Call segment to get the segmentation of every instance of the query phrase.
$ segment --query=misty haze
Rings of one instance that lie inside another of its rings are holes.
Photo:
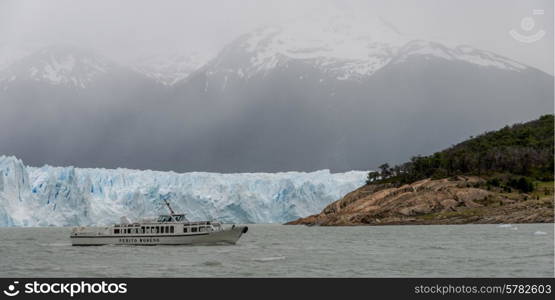
[[[234,172],[310,171],[328,169],[334,172],[373,169],[383,162],[398,163],[417,155],[426,155],[488,130],[494,130],[513,123],[527,121],[553,111],[553,32],[532,46],[514,40],[508,33],[531,10],[516,1],[512,6],[505,1],[492,1],[483,7],[481,1],[459,2],[460,9],[476,10],[472,23],[462,26],[458,17],[449,22],[450,11],[437,9],[438,1],[422,1],[414,15],[396,11],[393,4],[362,1],[309,1],[297,6],[294,2],[248,1],[232,4],[227,1],[210,3],[163,1],[160,8],[155,3],[133,1],[118,5],[108,3],[53,1],[39,5],[31,1],[4,1],[0,6],[0,55],[0,154],[16,156],[32,167],[41,165],[191,171]],[[484,11],[495,11],[502,6],[504,13],[493,26]],[[552,30],[552,18],[537,18],[537,25]],[[549,12],[553,2],[539,1],[536,5]],[[196,10],[205,17],[194,16]]]

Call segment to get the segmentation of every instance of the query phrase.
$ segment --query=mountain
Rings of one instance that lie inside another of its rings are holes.
[[[326,166],[335,170],[347,170],[384,161],[399,162],[417,153],[427,154],[435,149],[453,144],[478,131],[528,119],[539,114],[553,112],[553,77],[538,70],[493,53],[468,46],[449,47],[440,43],[404,36],[385,22],[339,16],[331,19],[304,19],[281,26],[263,28],[242,36],[222,50],[218,56],[183,82],[176,84],[177,95],[200,109],[201,115],[210,117],[214,139],[205,138],[196,143],[213,154],[205,156],[211,160],[222,156],[210,146],[217,143],[228,145],[226,159],[232,157],[238,162],[226,168],[258,168],[266,170],[311,169]],[[196,160],[193,164],[199,167],[209,162]],[[225,161],[217,162],[221,165],[229,165]],[[256,165],[249,164],[254,158]]]
[[[145,67],[108,67],[109,71],[90,76],[71,75],[61,84],[26,79],[17,84],[10,82],[8,89],[0,93],[6,110],[0,111],[0,153],[19,155],[30,164],[76,165],[82,167],[121,167],[186,171],[239,172],[331,169],[341,171],[376,165],[384,161],[398,163],[416,154],[426,155],[437,149],[459,142],[475,132],[529,119],[553,111],[553,76],[491,52],[463,45],[455,46],[405,35],[383,20],[339,14],[334,16],[307,17],[279,26],[262,27],[237,38],[201,67],[181,67],[180,60],[169,59],[167,63],[144,62]],[[15,74],[32,74],[32,68],[20,67],[24,70],[2,76],[8,80]],[[69,74],[57,59],[58,71]],[[98,70],[90,66],[74,70]],[[34,147],[27,146],[33,140]]]
[[[97,87],[103,87],[103,85],[115,81],[119,84],[123,84],[127,81],[144,79],[138,74],[121,66],[109,59],[90,50],[71,46],[50,46],[35,52],[11,64],[7,67],[0,71],[0,86],[2,90],[7,90],[11,88],[17,88],[17,85],[25,85],[30,86],[30,83],[46,86],[52,86],[69,88],[82,89]],[[126,77],[132,77],[127,80]]]
[[[189,54],[175,53],[169,54],[151,55],[139,58],[130,63],[130,64],[134,70],[148,77],[153,79],[159,83],[166,86],[170,86],[187,78],[192,73],[200,68],[209,60],[209,56],[196,52]]]
[[[312,172],[222,174],[201,172],[183,173],[132,170],[126,169],[83,169],[71,167],[54,167],[46,166],[39,168],[28,167],[15,157],[0,156],[0,226],[58,226],[103,225],[116,223],[122,215],[137,218],[165,213],[163,199],[168,199],[174,209],[185,212],[190,220],[218,219],[225,222],[248,223],[282,223],[317,211],[341,195],[364,183],[365,172],[359,171],[332,174],[327,170]]]
[[[428,224],[499,223],[541,223],[554,221],[553,200],[554,190],[553,181],[554,163],[553,159],[554,115],[545,115],[536,120],[503,128],[499,130],[485,133],[427,157],[416,157],[403,165],[390,168],[386,165],[381,166],[381,172],[369,172],[367,184],[353,191],[324,208],[320,213],[293,221],[288,224],[327,225],[349,225]]]
[[[86,51],[82,49],[70,52],[67,49],[59,47],[51,47],[37,52],[16,63],[3,72],[0,81],[4,90],[18,82],[31,81],[60,86],[69,86],[77,88],[85,88],[89,86],[106,74],[113,71],[118,67],[113,63],[105,58]]]
[[[263,27],[239,38],[224,49],[212,63],[208,71],[209,75],[217,78],[223,76],[245,78],[263,75],[280,68],[292,68],[290,64],[303,63],[312,67],[324,75],[322,79],[348,80],[353,79],[363,80],[389,65],[402,63],[414,57],[429,59],[440,58],[449,61],[458,61],[505,70],[519,71],[527,69],[525,65],[490,52],[476,49],[464,45],[450,48],[437,43],[403,35],[393,26],[381,19],[368,19],[360,15],[340,14],[331,17],[321,16],[299,19],[281,26]]]
[[[139,127],[143,114],[156,108],[167,96],[164,87],[147,77],[90,50],[66,46],[55,46],[42,49],[14,63],[0,71],[0,96],[2,109],[0,109],[0,153],[12,153],[26,157],[31,157],[34,164],[48,162],[62,161],[67,159],[84,162],[83,156],[91,157],[91,153],[99,153],[100,140],[112,145],[128,142],[120,135],[123,131],[132,136],[132,131]]]

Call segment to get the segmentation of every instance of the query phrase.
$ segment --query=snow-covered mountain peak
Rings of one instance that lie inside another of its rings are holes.
[[[157,55],[151,55],[142,57],[133,61],[130,64],[134,70],[147,76],[166,86],[170,86],[188,77],[193,72],[197,70],[205,64],[211,57],[209,54],[195,52],[190,54],[176,53]]]
[[[116,65],[106,58],[87,50],[73,47],[52,46],[42,49],[29,56],[26,57],[6,68],[0,75],[0,82],[5,84],[15,80],[31,80],[45,82],[55,85],[66,85],[81,88],[86,88],[97,76],[109,72]]]
[[[218,59],[214,60],[213,68],[208,75],[222,71],[234,73],[241,77],[249,78],[259,74],[264,74],[277,67],[287,67],[290,61],[301,61],[315,67],[327,75],[340,80],[366,78],[391,63],[401,63],[412,57],[436,58],[454,61],[461,61],[481,66],[500,68],[506,70],[517,71],[527,68],[521,64],[493,53],[476,49],[470,46],[448,46],[444,43],[427,40],[417,36],[402,34],[385,20],[358,14],[344,14],[328,15],[324,14],[299,18],[280,25],[264,27],[242,36],[223,50]]]
[[[349,59],[363,58],[367,56],[368,46],[377,43],[399,45],[406,42],[406,38],[396,29],[381,19],[377,18],[370,19],[359,16],[343,14],[339,14],[331,16],[311,16],[294,20],[280,25],[262,28],[250,34],[246,41],[248,51],[260,51],[260,47],[268,51],[274,51],[293,56],[309,53],[313,56],[322,56]]]
[[[241,43],[240,47],[250,54],[250,66],[241,72],[249,76],[259,72],[271,69],[287,60],[309,60],[321,69],[334,75],[343,76],[353,73],[355,75],[369,75],[389,62],[395,50],[406,42],[407,38],[399,33],[395,28],[380,19],[370,19],[351,15],[340,14],[331,16],[314,16],[297,19],[282,25],[265,27],[257,30],[240,39]]]
[[[451,61],[462,61],[481,66],[488,67],[494,67],[500,69],[515,71],[523,70],[527,68],[526,66],[510,59],[485,50],[480,50],[467,45],[461,45],[453,47],[447,47],[440,43],[421,40],[414,40],[409,42],[400,49],[394,63],[400,63],[405,61],[410,57],[424,57],[428,59],[431,57],[439,58]]]

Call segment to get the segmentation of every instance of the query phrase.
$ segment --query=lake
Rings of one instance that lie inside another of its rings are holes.
[[[345,227],[313,227],[257,224],[249,226],[249,230],[236,245],[220,246],[120,246],[72,247],[69,240],[70,228],[0,228],[0,277],[6,277],[554,277],[554,224],[478,225],[371,226]]]

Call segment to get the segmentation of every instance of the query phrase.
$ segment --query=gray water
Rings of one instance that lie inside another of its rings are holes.
[[[0,277],[246,277],[521,277],[554,277],[554,224],[518,224],[510,227],[494,225],[407,226],[337,227],[317,227],[270,225],[251,225],[248,233],[241,238],[237,245],[219,246],[126,246],[72,247],[69,242],[70,228],[0,228]]]

